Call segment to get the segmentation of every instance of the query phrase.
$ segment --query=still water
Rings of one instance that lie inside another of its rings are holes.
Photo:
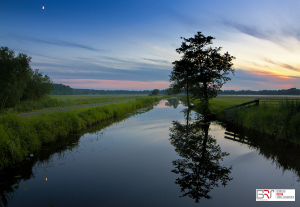
[[[170,102],[162,101],[151,109],[144,109],[149,112],[135,114],[124,119],[114,122],[108,121],[92,127],[80,134],[75,134],[64,139],[60,142],[47,146],[40,152],[32,155],[23,163],[1,172],[0,187],[0,193],[1,197],[0,206],[106,206],[173,206],[299,206],[299,192],[300,152],[299,147],[282,143],[270,143],[262,137],[251,133],[224,126],[217,122],[209,121],[194,112],[188,112],[183,105]],[[296,202],[256,202],[256,189],[296,189]],[[233,138],[235,133],[241,138]]]

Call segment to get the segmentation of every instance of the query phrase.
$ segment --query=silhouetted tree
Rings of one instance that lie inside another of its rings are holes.
[[[159,91],[159,89],[155,89],[150,93],[153,95],[158,95]]]
[[[30,99],[37,99],[50,92],[52,86],[50,78],[47,76],[43,76],[42,73],[39,73],[38,70],[33,71],[29,65],[31,58],[24,54],[20,53],[15,57],[14,51],[9,49],[8,47],[1,47],[0,50],[0,109],[7,107],[11,107],[18,103],[22,98],[23,100]]]
[[[167,89],[165,89],[165,94],[168,95],[172,95],[173,93],[173,88],[171,87]]]
[[[183,59],[173,62],[174,66],[170,76],[170,81],[172,82],[171,86],[173,89],[175,93],[179,93],[183,91],[187,92],[186,93],[187,104],[189,108],[190,107],[189,98],[189,92],[193,86],[193,79],[195,78],[195,74],[197,73],[196,69],[195,64],[188,59],[187,58],[183,58]]]
[[[231,60],[236,59],[227,52],[222,55],[219,53],[222,47],[214,48],[208,46],[212,44],[213,37],[209,36],[205,37],[201,32],[197,32],[195,36],[188,39],[181,37],[184,41],[182,43],[181,47],[176,49],[179,54],[183,54],[183,58],[179,61],[174,62],[175,65],[171,74],[171,79],[169,80],[174,81],[173,85],[178,86],[182,88],[181,84],[184,82],[188,82],[189,84],[188,88],[193,98],[201,100],[207,110],[208,110],[208,100],[217,96],[217,91],[220,90],[224,83],[232,79],[227,76],[231,73],[234,74],[233,64]],[[187,76],[182,74],[190,74]],[[180,69],[184,67],[186,69]],[[185,77],[184,79],[181,77]]]
[[[47,75],[44,76],[37,68],[36,70],[29,72],[31,73],[22,97],[21,99],[24,100],[30,99],[33,100],[37,100],[43,97],[48,94],[50,94],[53,87],[54,87],[52,82],[49,76]]]
[[[13,50],[11,50],[7,47],[1,47],[0,52],[0,108],[4,108],[6,106],[12,106],[18,103],[20,100],[26,87],[26,84],[30,77],[30,72],[31,70],[29,64],[31,58],[24,54],[19,54],[16,58]]]

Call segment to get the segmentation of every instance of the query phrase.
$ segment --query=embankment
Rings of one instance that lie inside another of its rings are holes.
[[[300,99],[295,101],[290,100],[283,98],[281,102],[276,105],[272,105],[263,103],[260,103],[258,107],[254,106],[253,107],[237,109],[234,115],[233,119],[228,120],[225,113],[225,108],[244,103],[253,100],[258,97],[218,97],[209,101],[210,112],[216,116],[217,120],[224,122],[241,126],[251,130],[259,131],[272,139],[278,139],[287,141],[293,143],[300,144]],[[196,105],[196,111],[197,109],[197,105],[200,102],[194,101],[190,101]],[[183,98],[182,101],[186,101]]]
[[[233,124],[245,127],[252,130],[258,131],[274,139],[278,139],[287,141],[293,143],[300,144],[300,136],[299,138],[300,130],[300,101],[289,101],[284,99],[276,105],[273,105],[262,103],[259,104],[259,106],[254,106],[247,108],[241,108],[236,110],[232,119],[228,120],[225,114],[225,108],[221,106],[217,108],[217,104],[212,104],[212,113],[216,114],[217,119],[224,122],[229,122]]]
[[[0,169],[7,166],[17,163],[25,159],[37,150],[41,149],[44,144],[56,141],[57,139],[61,139],[70,133],[75,133],[94,123],[113,117],[117,117],[154,103],[162,98],[154,97],[148,97],[146,98],[138,98],[134,101],[106,105],[94,107],[83,108],[67,111],[47,113],[31,117],[20,117],[15,114],[8,114],[0,118]]]

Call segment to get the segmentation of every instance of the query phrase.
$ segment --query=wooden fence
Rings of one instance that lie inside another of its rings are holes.
[[[238,142],[242,143],[249,144],[249,142],[247,138],[248,137],[245,137],[241,138],[240,135],[233,132],[226,131],[225,134],[224,138],[227,139]]]
[[[293,101],[295,102],[300,101],[300,99],[260,99],[260,102],[263,103],[270,105],[278,105],[282,102],[289,101]]]
[[[234,114],[235,113],[237,109],[242,108],[253,106],[258,106],[259,104],[259,99],[257,99],[255,100],[241,104],[226,108],[225,109],[226,118],[230,120],[231,119],[233,118]]]

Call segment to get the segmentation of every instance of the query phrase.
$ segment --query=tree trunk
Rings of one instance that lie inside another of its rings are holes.
[[[189,86],[188,81],[187,79],[186,86],[187,86],[186,89],[187,102],[188,108],[190,108],[189,97]]]
[[[208,92],[207,82],[204,82],[204,93],[203,91],[204,95],[204,101],[203,105],[204,109],[203,112],[204,110],[204,115],[206,115],[210,114],[209,105],[208,106],[209,101]]]

